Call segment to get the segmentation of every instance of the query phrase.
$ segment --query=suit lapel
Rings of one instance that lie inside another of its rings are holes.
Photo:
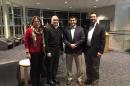
[[[67,31],[68,31],[68,35],[70,40],[72,40],[71,32],[71,28],[69,27]]]
[[[93,33],[91,41],[92,40],[93,40],[94,37],[98,31],[98,29],[97,24],[96,26]]]

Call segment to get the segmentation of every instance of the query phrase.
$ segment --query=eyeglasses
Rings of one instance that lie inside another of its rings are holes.
[[[38,22],[39,23],[41,21],[35,21],[33,22]]]

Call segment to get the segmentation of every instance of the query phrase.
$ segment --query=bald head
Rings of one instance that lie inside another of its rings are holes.
[[[51,24],[54,26],[58,26],[59,20],[60,19],[56,16],[52,16],[51,20]]]

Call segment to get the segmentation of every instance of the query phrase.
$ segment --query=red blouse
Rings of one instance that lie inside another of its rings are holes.
[[[34,46],[32,35],[32,28],[31,27],[27,29],[25,35],[24,40],[24,44],[26,49],[29,49],[29,52],[32,53],[42,52],[43,48],[42,41],[42,34],[40,34],[36,35],[36,42],[37,46]]]

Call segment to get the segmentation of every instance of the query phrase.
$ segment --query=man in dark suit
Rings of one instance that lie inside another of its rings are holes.
[[[96,13],[92,13],[91,15],[90,13],[90,24],[89,28],[87,28],[85,29],[86,37],[86,43],[85,41],[86,45],[85,57],[86,67],[86,71],[87,79],[85,83],[86,84],[92,84],[92,86],[98,86],[99,78],[99,70],[100,60],[102,55],[104,51],[105,43],[105,30],[101,25],[97,23],[97,18]]]
[[[62,43],[63,45],[62,38],[62,34],[61,27],[60,29],[58,25],[59,21],[59,18],[56,16],[52,16],[51,21],[51,23],[48,27],[47,25],[46,32],[46,38],[45,36],[46,40],[46,48],[47,56],[46,60],[47,74],[47,83],[51,85],[52,86],[54,86],[55,84],[59,84],[61,83],[57,80],[56,76],[58,68],[60,54],[60,50],[63,50]]]
[[[82,75],[83,75],[82,66],[82,45],[84,41],[85,37],[85,35],[82,27],[76,25],[77,21],[77,18],[75,17],[71,17],[69,20],[69,22],[70,26],[64,29],[64,41],[65,45],[66,61],[67,72],[67,76],[68,82],[67,80],[67,85],[70,85],[73,78],[72,75],[72,67],[73,59],[74,59],[76,64],[77,70],[77,81],[80,86],[84,85],[83,84]]]

